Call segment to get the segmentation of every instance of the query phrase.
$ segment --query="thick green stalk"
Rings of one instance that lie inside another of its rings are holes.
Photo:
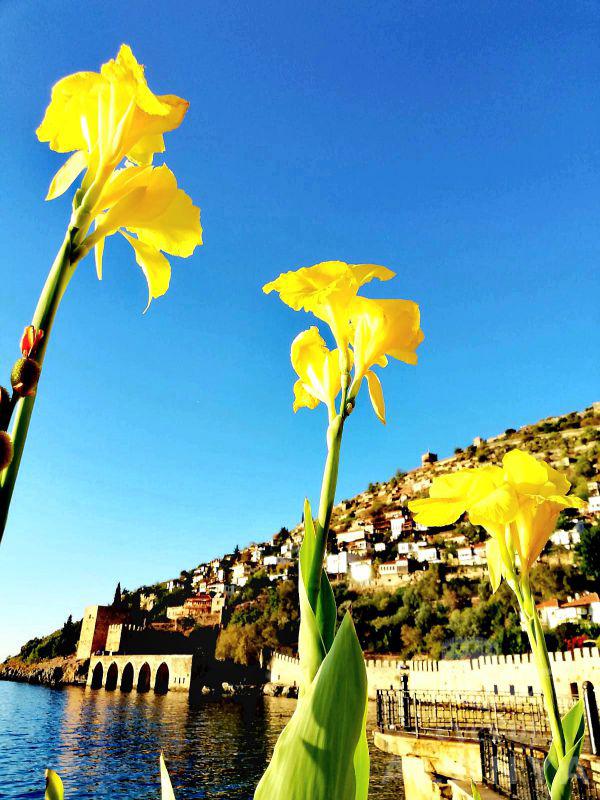
[[[510,554],[506,544],[506,537],[509,533],[508,528],[504,537],[496,536],[506,570],[505,576],[516,597],[525,622],[528,636],[535,661],[554,744],[559,758],[565,754],[565,741],[564,736],[545,638],[536,608],[529,581],[528,574],[518,575],[514,559]]]
[[[554,683],[545,638],[528,580],[526,578],[521,580],[522,597],[517,596],[526,621],[527,633],[535,660],[539,679],[555,748],[560,759],[565,755],[565,739],[558,704],[558,700]]]
[[[337,415],[330,422],[327,435],[328,451],[324,469],[321,491],[319,509],[315,527],[316,545],[316,554],[312,560],[309,572],[305,579],[306,591],[311,606],[315,609],[317,597],[319,593],[323,561],[325,553],[329,528],[337,484],[340,453],[344,419],[341,415]]]
[[[90,223],[89,216],[81,206],[73,215],[67,234],[51,268],[34,312],[32,323],[36,329],[42,330],[44,334],[36,350],[35,359],[42,367],[51,331],[58,307],[74,272],[77,261],[71,258],[73,250],[87,231]],[[11,433],[13,441],[13,458],[10,464],[0,475],[0,543],[4,533],[13,492],[21,461],[36,397],[35,393],[29,397],[21,398],[16,403]]]

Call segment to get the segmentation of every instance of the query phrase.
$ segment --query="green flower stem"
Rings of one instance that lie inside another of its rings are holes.
[[[74,272],[78,259],[72,259],[72,252],[86,232],[91,222],[89,215],[82,204],[73,214],[66,236],[51,268],[36,307],[32,322],[36,329],[42,330],[44,334],[35,352],[35,359],[42,367],[51,331],[58,307]],[[28,397],[19,398],[15,406],[13,427],[11,433],[13,441],[13,458],[10,464],[0,475],[0,543],[4,533],[13,492],[21,461],[36,397],[36,393]]]
[[[524,577],[521,582],[524,603],[521,607],[525,616],[528,636],[535,659],[537,670],[552,734],[552,738],[559,760],[565,755],[565,739],[558,705],[558,701],[545,639],[539,616],[536,610],[529,583]]]
[[[508,525],[503,536],[496,536],[506,571],[505,577],[517,600],[525,621],[528,636],[535,661],[554,744],[560,759],[565,754],[565,741],[554,683],[544,634],[531,590],[528,574],[518,575],[514,558],[509,551],[506,542],[511,533]]]
[[[320,497],[319,509],[315,527],[317,555],[312,561],[309,573],[305,578],[305,583],[307,594],[310,604],[314,609],[319,592],[322,569],[337,484],[340,454],[344,423],[347,416],[346,408],[348,392],[348,373],[343,373],[342,378],[342,396],[340,406],[340,413],[331,420],[327,432],[327,440],[328,452],[325,464]]]

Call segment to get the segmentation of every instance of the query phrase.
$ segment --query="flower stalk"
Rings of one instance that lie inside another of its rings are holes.
[[[83,204],[74,210],[70,224],[61,247],[53,263],[39,298],[32,321],[33,328],[45,332],[36,349],[36,360],[41,369],[45,356],[49,338],[58,308],[75,270],[77,259],[72,258],[72,254],[78,243],[86,234],[90,224],[89,216]],[[11,501],[23,454],[36,397],[36,391],[27,396],[20,397],[13,395],[13,410],[14,419],[11,433],[13,444],[13,456],[11,462],[0,474],[0,543],[5,530]]]

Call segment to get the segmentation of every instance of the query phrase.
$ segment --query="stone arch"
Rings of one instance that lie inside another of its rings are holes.
[[[149,691],[151,683],[151,672],[149,664],[146,661],[141,667],[138,675],[137,686],[137,692],[145,692]]]
[[[131,691],[133,687],[134,671],[132,663],[128,662],[125,666],[122,673],[120,688],[121,688],[121,691]]]
[[[98,689],[102,688],[104,673],[103,666],[101,662],[97,662],[93,669],[91,683],[91,689]]]
[[[168,692],[169,686],[169,670],[168,665],[163,661],[158,668],[156,673],[154,689],[156,693],[164,694],[164,693]]]
[[[116,689],[118,682],[118,667],[116,663],[112,662],[109,667],[107,671],[106,676],[105,689],[108,691],[112,691]]]

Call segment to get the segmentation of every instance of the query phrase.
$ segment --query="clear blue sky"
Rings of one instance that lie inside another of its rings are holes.
[[[3,197],[0,234],[0,360],[4,384],[69,215],[69,198],[45,204],[46,185],[63,159],[34,138],[55,80],[76,70],[97,69],[126,41],[146,67],[151,88],[191,100],[183,128],[167,137],[167,162],[201,208],[206,243],[191,260],[173,260],[172,289],[142,317],[147,290],[127,242],[107,241],[103,283],[97,283],[91,258],[79,266],[56,324],[7,533],[0,549],[0,654],[82,612],[85,604],[110,601],[117,579],[128,587],[167,578],[206,559],[298,521],[304,494],[316,499],[324,453],[324,411],[292,413],[291,339],[312,321],[259,291],[278,272],[327,259],[380,263],[397,271],[398,279],[375,292],[419,301],[425,338],[418,368],[395,363],[381,374],[388,406],[388,426],[380,426],[363,397],[347,428],[338,492],[340,499],[415,463],[427,447],[444,455],[473,439],[599,400],[597,324],[599,237],[600,9],[595,2],[253,2],[4,2],[0,3],[0,178]]]

